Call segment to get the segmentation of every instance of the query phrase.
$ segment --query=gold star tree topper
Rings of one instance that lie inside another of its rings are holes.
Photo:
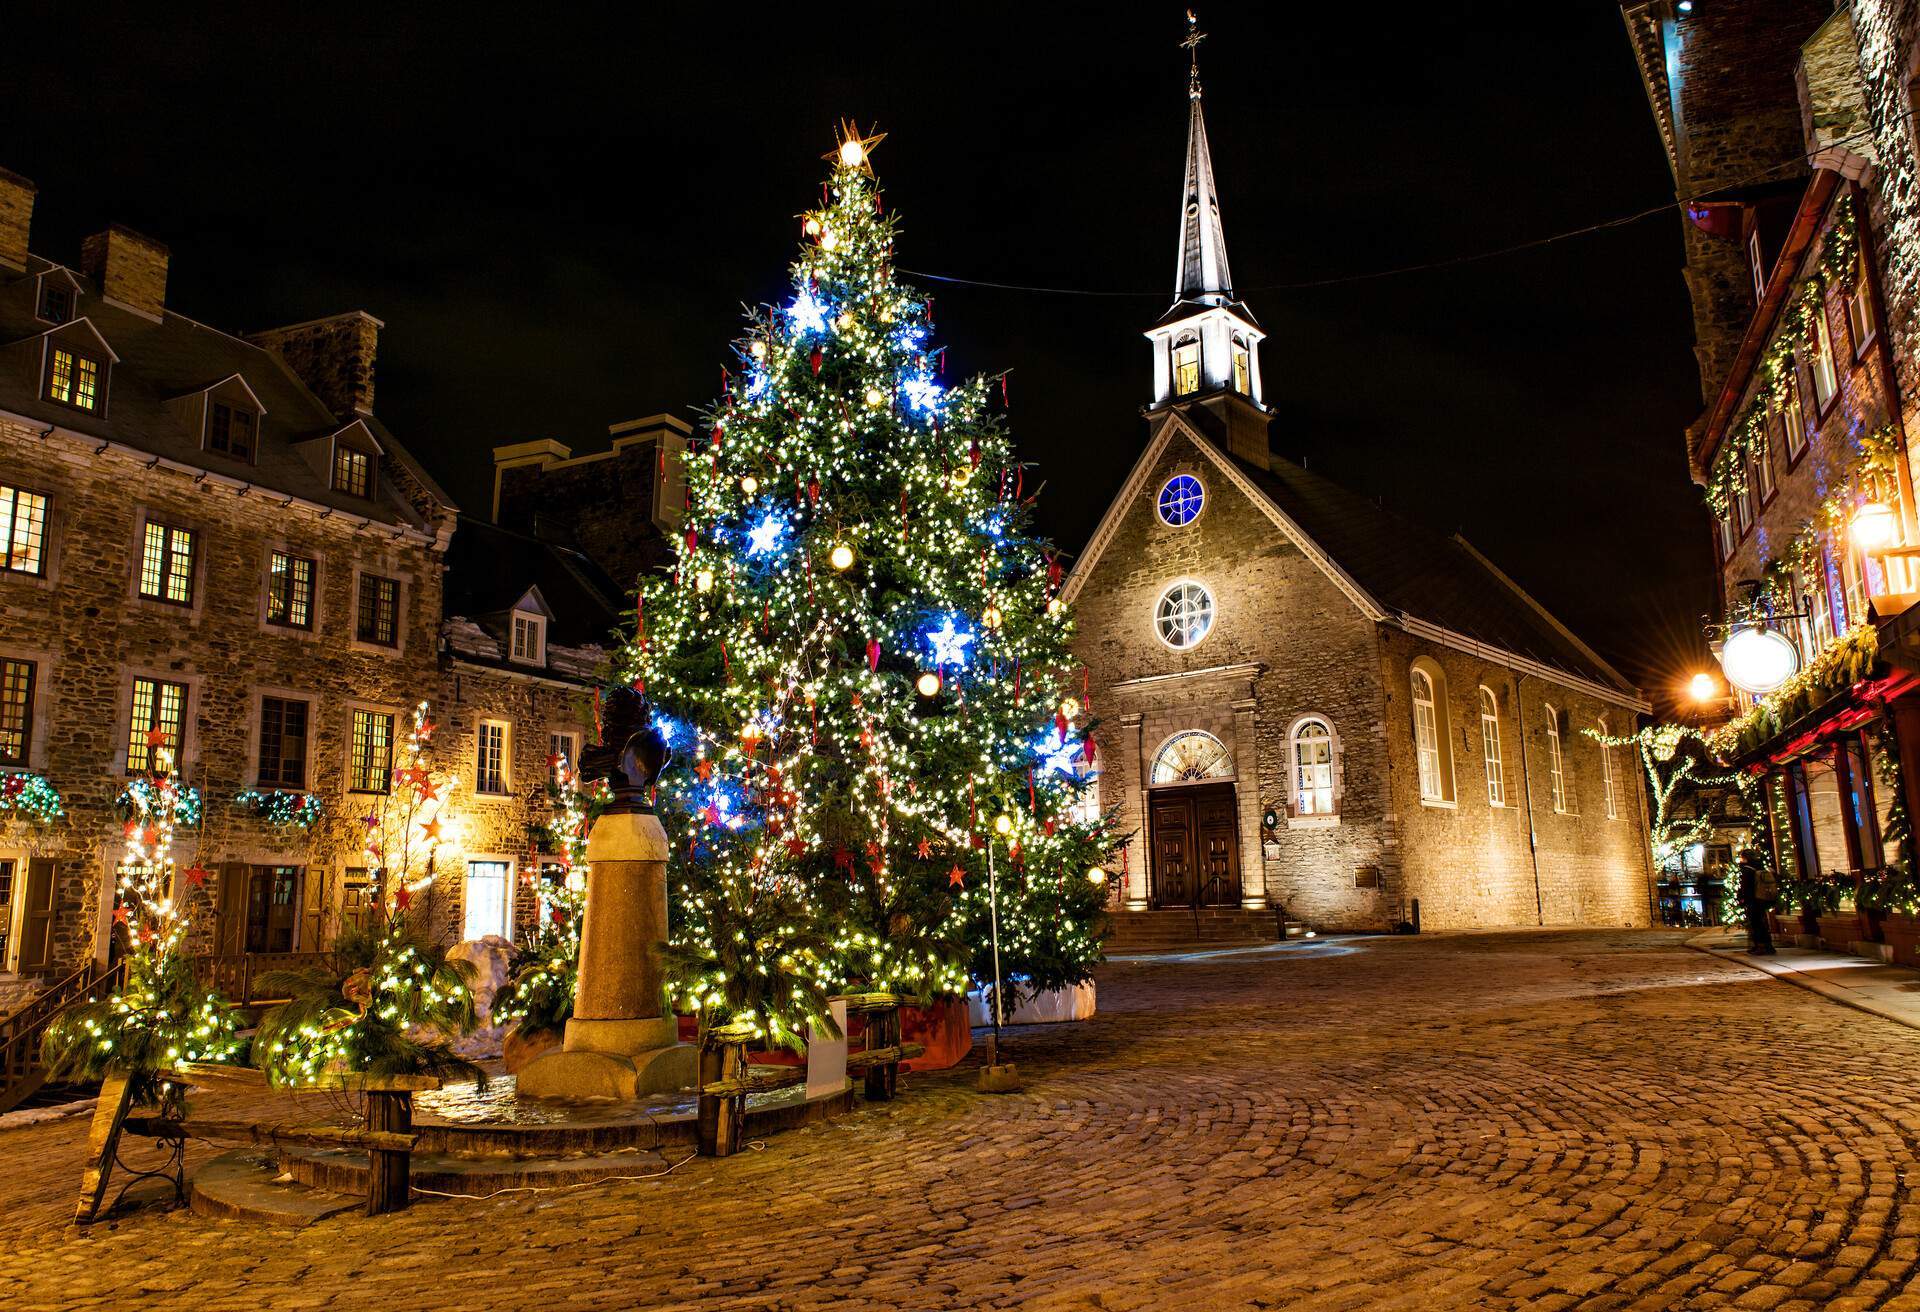
[[[885,139],[887,133],[871,131],[864,137],[853,120],[843,119],[836,130],[837,148],[822,157],[828,160],[836,162],[843,167],[860,169],[871,177],[870,152]]]

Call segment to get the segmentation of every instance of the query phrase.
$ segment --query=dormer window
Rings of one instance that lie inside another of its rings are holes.
[[[1189,337],[1176,344],[1173,349],[1174,390],[1176,395],[1188,395],[1198,392],[1200,384],[1200,347],[1197,339]]]
[[[333,462],[331,488],[347,495],[362,498],[369,498],[372,481],[372,458],[367,452],[345,445],[336,445]]]
[[[46,397],[54,402],[92,413],[97,411],[101,401],[103,369],[99,360],[65,344],[52,344],[49,348]]]
[[[251,463],[254,458],[258,425],[258,413],[243,406],[230,405],[220,401],[211,401],[209,413],[207,446],[209,450],[228,455],[235,459]]]
[[[74,302],[73,288],[64,282],[50,277],[42,279],[38,317],[44,321],[55,325],[67,323],[73,316]]]
[[[545,665],[545,618],[528,612],[515,610],[512,614],[510,652],[512,662],[535,665]]]

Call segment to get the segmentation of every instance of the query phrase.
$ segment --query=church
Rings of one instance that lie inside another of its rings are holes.
[[[1099,801],[1133,837],[1115,875],[1116,947],[1153,942],[1155,923],[1177,937],[1270,938],[1288,925],[1334,930],[1650,924],[1651,862],[1637,753],[1594,736],[1631,734],[1648,707],[1636,688],[1461,536],[1437,533],[1270,452],[1257,320],[1233,291],[1196,66],[1189,74],[1189,130],[1173,305],[1147,332],[1152,362],[1146,443],[1078,561],[1063,592],[1078,614],[1077,653],[1088,669]]]

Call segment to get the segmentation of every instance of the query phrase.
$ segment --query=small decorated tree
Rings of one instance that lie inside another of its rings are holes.
[[[655,702],[677,763],[660,782],[660,810],[672,842],[675,930],[667,965],[684,1003],[747,1034],[793,1043],[832,992],[855,988],[950,996],[1000,973],[1040,990],[1084,980],[1097,958],[1105,892],[1097,874],[1116,845],[1106,823],[1079,810],[1079,784],[1051,763],[1062,756],[1091,762],[1058,561],[1031,529],[1026,477],[999,414],[1005,383],[977,377],[951,386],[931,336],[930,302],[894,277],[894,228],[867,162],[874,138],[845,131],[819,206],[805,215],[788,303],[751,313],[730,379],[688,459],[685,529],[671,573],[643,580],[622,673]]]
[[[109,996],[72,1007],[49,1026],[42,1045],[50,1080],[97,1080],[112,1072],[127,1075],[136,1101],[155,1101],[158,1074],[179,1062],[237,1061],[246,1050],[230,1006],[196,979],[186,949],[189,927],[181,881],[197,887],[207,875],[198,865],[179,872],[172,850],[177,821],[197,811],[198,797],[180,781],[165,730],[154,729],[148,743],[153,769],[133,780],[122,797],[125,851],[117,872],[111,932],[124,943],[124,978]]]
[[[322,1073],[419,1074],[485,1082],[485,1072],[453,1050],[449,1037],[473,1029],[472,964],[449,959],[444,939],[434,933],[430,915],[416,913],[415,893],[431,886],[447,802],[458,781],[435,766],[432,747],[433,724],[422,701],[392,773],[389,790],[366,815],[366,860],[377,887],[373,924],[343,928],[336,946],[337,970],[276,972],[263,977],[263,986],[291,999],[262,1017],[255,1043],[255,1061],[277,1081],[296,1085]]]

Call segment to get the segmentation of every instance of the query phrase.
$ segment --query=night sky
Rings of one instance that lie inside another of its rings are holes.
[[[119,220],[171,245],[171,307],[237,332],[359,308],[385,320],[378,371],[378,410],[468,510],[487,511],[492,445],[543,436],[593,450],[611,422],[711,401],[742,304],[782,297],[800,210],[816,198],[840,115],[889,132],[874,161],[903,225],[901,267],[973,279],[1139,294],[1071,297],[926,283],[958,371],[1011,369],[1014,435],[1046,481],[1041,524],[1067,549],[1080,548],[1143,442],[1149,354],[1140,333],[1170,302],[1186,118],[1180,5],[678,6],[459,8],[353,17],[266,5],[110,19],[85,8],[26,5],[8,23],[22,50],[0,129],[0,163],[40,184],[33,250],[75,264],[82,235]],[[1520,253],[1404,276],[1286,288],[1509,246],[1671,202],[1673,185],[1614,5],[1473,6],[1409,17],[1352,6],[1217,6],[1201,10],[1208,122],[1235,282],[1266,330],[1264,370],[1277,450],[1472,541],[1658,696],[1705,655],[1698,630],[1712,573],[1706,515],[1685,470],[1681,434],[1699,406],[1673,213]]]

